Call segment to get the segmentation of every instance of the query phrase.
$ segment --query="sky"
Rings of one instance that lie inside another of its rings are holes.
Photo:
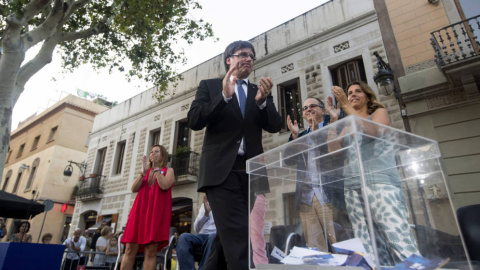
[[[220,0],[196,0],[202,5],[203,9],[191,14],[195,19],[203,19],[211,23],[215,35],[220,40],[215,42],[213,38],[202,41],[195,41],[193,45],[184,48],[188,61],[187,65],[178,65],[177,70],[181,73],[222,53],[228,44],[236,40],[249,40],[324,3],[329,0],[300,0],[296,1],[278,0],[246,0],[242,1]],[[52,62],[32,77],[27,83],[23,92],[14,108],[12,118],[12,130],[16,129],[19,123],[32,115],[40,113],[44,110],[69,94],[76,95],[77,89],[105,96],[110,101],[122,102],[148,89],[154,85],[136,79],[129,83],[121,72],[114,72],[110,75],[106,69],[97,73],[88,65],[81,66],[72,73],[62,74],[60,56],[55,52]],[[33,57],[32,53],[27,53],[26,61]]]

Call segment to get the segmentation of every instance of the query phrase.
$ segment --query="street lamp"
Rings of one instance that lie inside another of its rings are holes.
[[[389,64],[385,63],[376,50],[373,54],[377,57],[377,67],[378,71],[373,78],[379,90],[379,93],[386,96],[390,96],[393,92],[395,94],[395,98],[398,99],[398,94],[395,88],[394,83],[394,79],[393,70],[391,69]]]
[[[87,163],[78,163],[70,160],[68,165],[65,168],[63,174],[65,176],[64,179],[65,182],[68,181],[68,177],[70,177],[71,176],[73,172],[73,168],[72,164],[75,164],[80,170],[83,177],[85,177],[85,173],[87,168]]]

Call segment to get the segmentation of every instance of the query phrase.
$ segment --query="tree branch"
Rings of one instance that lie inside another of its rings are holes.
[[[56,34],[46,39],[42,46],[40,50],[35,57],[20,68],[17,74],[17,80],[15,86],[15,90],[13,98],[15,104],[24,88],[25,84],[31,77],[48,64],[52,61],[53,52],[56,46],[60,41],[62,34],[57,32]]]
[[[65,33],[62,38],[61,42],[67,42],[79,39],[82,39],[87,38],[91,36],[96,35],[100,33],[99,29],[96,27],[92,27],[88,29],[81,31],[69,33]]]
[[[54,5],[48,16],[44,22],[39,26],[31,31],[27,32],[20,37],[24,40],[25,44],[27,50],[52,35],[57,29],[62,29],[58,26],[59,20],[60,22],[64,15],[63,8],[64,0],[55,0]]]
[[[67,17],[70,17],[74,12],[83,7],[90,2],[92,1],[90,0],[77,0],[79,1],[74,1],[67,15]]]
[[[33,0],[25,6],[24,11],[24,15],[21,22],[24,25],[28,23],[34,16],[38,14],[40,10],[41,10],[48,4],[53,0]]]

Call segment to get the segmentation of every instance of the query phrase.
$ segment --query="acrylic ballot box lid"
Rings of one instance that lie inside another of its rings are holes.
[[[323,252],[337,254],[357,251],[363,253],[365,261],[371,266],[393,266],[403,262],[412,255],[420,256],[426,260],[438,259],[447,264],[464,263],[468,266],[467,257],[441,164],[441,154],[437,142],[362,118],[349,116],[248,160],[246,166],[250,181],[250,210],[254,207],[255,196],[264,196],[266,203],[265,224],[249,224],[257,227],[262,225],[269,264],[324,265],[338,265],[347,255],[330,260],[321,255],[314,254],[306,257],[305,247],[313,248]],[[251,227],[252,246],[258,245],[255,230]]]

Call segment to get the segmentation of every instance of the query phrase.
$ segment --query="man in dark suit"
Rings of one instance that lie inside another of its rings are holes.
[[[345,215],[341,215],[340,209],[344,207],[343,182],[339,180],[339,175],[334,175],[335,167],[341,168],[343,163],[343,157],[336,155],[329,155],[327,143],[327,130],[309,138],[305,141],[304,148],[300,155],[296,155],[296,159],[290,159],[297,161],[297,177],[295,199],[295,209],[300,210],[300,218],[308,247],[316,247],[323,251],[328,252],[328,245],[337,242],[342,228],[349,225],[345,219]],[[289,141],[291,141],[308,134],[328,124],[328,119],[324,122],[325,107],[323,102],[317,98],[310,97],[305,100],[303,108],[303,117],[308,123],[308,128],[300,133],[297,121],[292,122],[289,115],[287,118],[287,124],[291,134]],[[297,145],[295,149],[299,149]]]
[[[255,58],[255,50],[249,42],[243,41],[237,41],[230,44],[224,52],[224,62],[227,73],[223,79],[211,79],[201,81],[194,100],[188,113],[188,126],[194,130],[200,130],[206,127],[200,163],[200,171],[198,183],[198,191],[206,193],[215,216],[218,237],[222,246],[228,269],[248,269],[248,248],[249,244],[248,233],[248,190],[249,180],[246,173],[246,160],[263,153],[262,138],[262,130],[272,133],[279,132],[282,125],[282,119],[276,109],[270,92],[273,86],[272,78],[260,78],[258,86],[249,82],[248,77],[252,71]],[[257,186],[257,190],[268,191],[268,182],[261,178],[257,183],[250,183]],[[211,265],[208,261],[205,270]]]

